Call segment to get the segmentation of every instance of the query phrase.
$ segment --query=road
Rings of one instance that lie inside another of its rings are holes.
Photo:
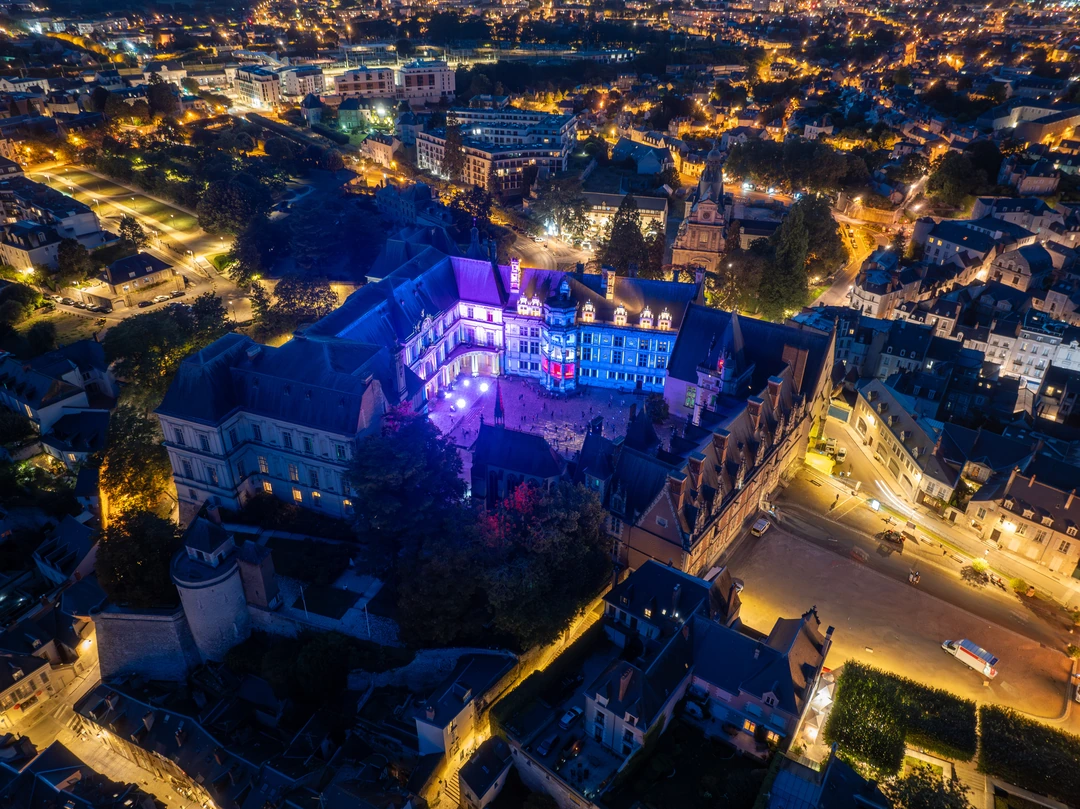
[[[852,480],[860,481],[863,492],[879,500],[883,508],[901,520],[911,520],[917,523],[921,532],[930,532],[969,558],[981,556],[1001,575],[1007,578],[1021,578],[1043,591],[1055,594],[1075,608],[1080,604],[1080,597],[1076,593],[1075,581],[1071,576],[1050,573],[1048,569],[1003,550],[983,540],[961,523],[950,523],[922,506],[915,507],[899,496],[892,486],[890,473],[875,459],[854,428],[834,418],[828,418],[826,431],[829,436],[837,437],[839,445],[848,447],[847,461],[838,469],[852,474]]]
[[[523,266],[541,269],[572,269],[578,263],[586,263],[594,257],[592,252],[576,248],[560,240],[546,236],[541,244],[522,234],[515,234],[515,240],[508,250],[511,255],[519,257]]]
[[[849,293],[862,264],[877,247],[888,244],[888,239],[882,234],[860,226],[854,220],[838,215],[834,210],[834,216],[838,221],[845,246],[849,252],[849,262],[835,274],[833,283],[814,303],[818,306],[846,306],[849,301]]]
[[[250,299],[230,280],[215,269],[211,262],[213,256],[227,251],[232,244],[226,239],[209,234],[198,227],[194,212],[99,174],[93,170],[80,165],[53,163],[36,167],[27,173],[31,178],[49,185],[94,208],[103,226],[114,231],[118,229],[120,218],[125,215],[135,216],[151,238],[145,251],[178,268],[184,279],[188,299],[212,291],[224,300],[230,318],[238,322],[245,322],[251,318]],[[87,315],[84,310],[57,304],[58,311],[106,321],[105,327],[133,315],[148,312],[160,307],[119,309],[111,313]]]
[[[1015,596],[976,590],[963,583],[956,571],[933,561],[931,553],[883,550],[862,525],[826,519],[827,507],[804,513],[799,504],[805,501],[816,502],[816,488],[802,473],[778,501],[782,521],[760,539],[747,538],[726,561],[735,576],[744,581],[742,619],[749,625],[768,632],[776,618],[797,616],[815,604],[823,624],[837,627],[829,667],[837,668],[847,659],[856,659],[978,701],[1003,704],[1075,732],[1080,731],[1080,711],[1070,711],[1068,682],[1071,665],[1053,631],[1028,614]],[[999,675],[987,685],[980,676],[939,649],[944,639],[969,638],[1000,656]],[[905,578],[912,565],[923,573],[920,586],[911,586]],[[867,562],[852,559],[850,548],[864,548]]]

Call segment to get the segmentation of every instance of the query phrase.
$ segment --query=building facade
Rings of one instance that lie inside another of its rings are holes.
[[[396,93],[398,97],[417,105],[428,103],[448,102],[453,100],[455,95],[456,79],[455,71],[443,60],[417,60],[397,68],[396,75]]]
[[[237,99],[243,104],[258,109],[273,109],[281,103],[282,97],[282,82],[279,76],[271,70],[261,66],[249,66],[237,68],[234,84]]]
[[[395,94],[395,86],[394,69],[387,67],[363,67],[349,69],[343,74],[335,78],[334,85],[337,94],[347,98],[393,98]]]

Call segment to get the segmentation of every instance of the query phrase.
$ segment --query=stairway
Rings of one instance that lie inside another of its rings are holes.
[[[444,791],[446,799],[451,803],[448,804],[457,807],[460,805],[460,795],[458,774],[458,770],[454,769],[449,775],[444,785]]]

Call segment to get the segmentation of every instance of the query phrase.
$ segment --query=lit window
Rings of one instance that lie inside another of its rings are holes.
[[[744,730],[750,733],[754,733],[756,729],[756,724],[748,719],[744,719],[743,726]]]
[[[303,496],[301,490],[297,488],[292,488],[292,495],[294,502],[298,504],[302,504],[303,500]]]
[[[273,488],[271,482],[265,480],[262,484],[263,490],[265,493],[272,494],[273,492]]]
[[[266,458],[262,456],[258,456],[258,462],[259,472],[262,474],[269,474],[268,463]]]
[[[646,607],[644,610],[644,614],[645,618],[651,618],[652,614],[652,612],[651,608]]]
[[[321,496],[320,492],[316,491],[312,493],[312,503],[315,508],[321,508]]]

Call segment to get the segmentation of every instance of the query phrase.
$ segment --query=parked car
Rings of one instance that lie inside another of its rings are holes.
[[[842,446],[837,449],[836,454],[836,460],[838,463],[842,463],[846,460],[847,452],[847,448]]]
[[[139,301],[138,306],[140,308],[146,308],[154,305],[154,301],[144,301]]]
[[[566,746],[560,753],[555,769],[558,770],[568,761],[580,754],[584,746],[584,739],[579,738]]]
[[[771,521],[763,516],[757,520],[753,525],[751,529],[751,533],[753,536],[760,537],[771,527]]]
[[[153,302],[158,303],[164,302],[170,300],[170,295],[158,295],[153,298]]]
[[[172,293],[169,297],[174,299],[182,297],[186,295],[186,291],[179,290]]]
[[[536,749],[536,753],[540,756],[547,756],[552,750],[556,748],[559,742],[560,738],[558,734],[553,734],[540,742]]]
[[[564,713],[559,723],[560,728],[566,730],[573,726],[578,719],[582,716],[584,712],[582,708],[578,706],[573,706]]]
[[[82,301],[75,301],[72,305],[76,308],[83,310],[86,310],[88,307],[86,303]]]
[[[64,297],[60,299],[61,303],[68,306],[72,306],[76,303],[74,300],[68,297]]]

